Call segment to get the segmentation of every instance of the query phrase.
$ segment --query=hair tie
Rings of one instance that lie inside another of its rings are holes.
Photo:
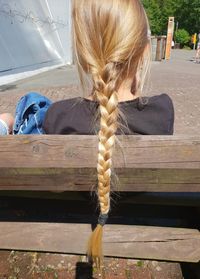
[[[101,224],[99,225],[104,226],[106,223],[108,218],[108,214],[100,214],[98,220],[98,224]]]

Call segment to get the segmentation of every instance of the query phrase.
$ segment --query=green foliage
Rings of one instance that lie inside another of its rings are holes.
[[[190,40],[190,36],[188,32],[184,29],[180,29],[176,31],[175,34],[175,39],[178,44],[179,42],[182,47],[187,44]]]
[[[177,1],[172,0],[169,0],[165,1],[159,1],[162,2],[162,5],[160,5],[162,17],[161,18],[162,33],[165,34],[167,33],[168,20],[170,16],[171,17],[175,16],[176,11],[181,7],[180,0],[175,0]],[[176,17],[175,20],[176,22]]]
[[[161,11],[159,6],[156,0],[143,0],[143,4],[146,10],[149,20],[151,28],[152,35],[159,34],[160,34],[161,30],[160,20],[161,16]]]
[[[175,22],[178,23],[180,29],[185,29],[191,34],[193,34],[200,31],[200,0],[141,0],[145,8],[150,21],[151,29],[153,35],[159,35],[167,33],[168,19],[171,15],[175,17]]]
[[[190,34],[199,33],[200,29],[200,0],[181,0],[182,3],[180,8],[175,12],[175,17],[177,22],[178,21],[179,23],[179,27],[182,28],[186,29]]]

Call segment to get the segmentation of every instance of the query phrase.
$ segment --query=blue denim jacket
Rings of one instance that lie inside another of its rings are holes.
[[[31,92],[26,95],[22,97],[18,103],[16,108],[15,119],[13,130],[13,134],[44,134],[44,132],[42,128],[42,124],[47,110],[52,103],[49,99],[35,92]]]

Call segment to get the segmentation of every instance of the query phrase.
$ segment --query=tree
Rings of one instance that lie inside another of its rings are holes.
[[[182,47],[187,44],[190,40],[191,38],[188,32],[184,29],[180,29],[176,31],[175,34],[176,42],[179,43],[180,43],[181,47]]]
[[[164,1],[158,0],[160,9],[161,11],[161,28],[162,34],[167,34],[167,30],[168,22],[169,17],[174,17],[176,12],[181,6],[182,0],[175,0],[177,1],[172,0],[168,0]]]
[[[179,23],[179,27],[182,28],[186,29],[191,35],[200,31],[200,0],[183,0],[180,2],[182,2],[181,6],[177,9],[175,14],[176,18],[176,19]]]
[[[160,22],[161,16],[161,11],[158,4],[156,0],[143,0],[143,4],[146,10],[149,20],[151,28],[152,35],[160,34],[161,30],[161,26]]]
[[[150,21],[151,30],[153,35],[159,35],[167,33],[167,29],[168,19],[170,16],[174,16],[176,22],[179,21],[179,28],[187,30],[191,34],[195,33],[200,31],[200,0],[142,0],[143,3]]]

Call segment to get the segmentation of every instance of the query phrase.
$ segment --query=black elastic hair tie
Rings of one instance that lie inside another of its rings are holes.
[[[101,224],[99,225],[104,226],[106,223],[108,218],[108,214],[100,214],[98,220],[98,224]]]

